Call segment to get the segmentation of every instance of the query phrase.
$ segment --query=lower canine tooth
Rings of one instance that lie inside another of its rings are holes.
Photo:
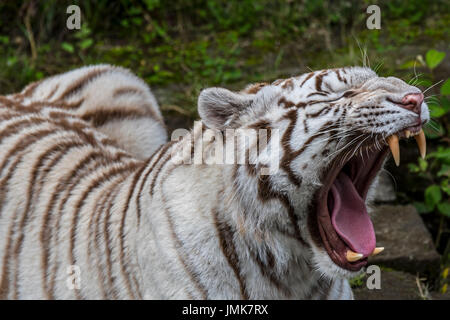
[[[354,251],[348,250],[346,254],[346,257],[349,262],[354,262],[360,260],[362,257],[363,259],[363,254],[352,252]]]
[[[426,140],[425,135],[422,129],[421,129],[419,133],[415,137],[416,141],[418,145],[421,157],[424,159],[426,154]]]
[[[376,255],[382,252],[383,250],[384,252],[384,247],[378,247],[376,248],[375,248],[371,255],[372,256]]]
[[[399,139],[397,135],[395,134],[394,134],[389,137],[388,137],[387,141],[389,145],[392,155],[397,166],[399,166],[400,162],[400,156],[399,143]]]

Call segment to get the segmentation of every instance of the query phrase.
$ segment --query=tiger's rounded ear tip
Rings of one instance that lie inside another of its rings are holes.
[[[204,87],[206,88],[202,88],[200,92],[199,97],[201,96],[205,96],[207,94],[215,94],[221,91],[222,88],[216,87]]]
[[[198,104],[200,105],[206,102],[212,98],[213,97],[217,95],[217,91],[215,87],[208,87],[210,88],[205,88],[200,91],[198,98]]]

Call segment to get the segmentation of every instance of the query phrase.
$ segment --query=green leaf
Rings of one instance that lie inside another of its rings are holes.
[[[408,166],[410,172],[415,173],[420,172],[420,168],[415,164],[413,163],[409,163]]]
[[[35,76],[36,80],[40,80],[40,79],[44,78],[44,73],[40,71],[39,71],[37,72],[36,72]]]
[[[131,18],[131,20],[134,24],[139,26],[142,25],[143,20],[139,17],[135,17]]]
[[[416,67],[418,65],[417,60],[411,60],[407,61],[401,65],[400,66],[399,68],[402,69],[412,69]]]
[[[448,202],[444,202],[442,203],[438,203],[437,206],[439,212],[444,215],[448,217],[450,217],[450,203]]]
[[[411,60],[407,61],[401,65],[400,66],[399,68],[402,69],[411,69],[417,66],[418,64],[416,60]]]
[[[444,161],[450,161],[450,148],[447,148],[440,146],[437,151],[433,152],[428,155],[428,157],[433,158],[435,158]]]
[[[0,36],[0,43],[5,44],[5,45],[9,44],[9,37],[7,36]]]
[[[12,57],[8,57],[7,60],[7,66],[9,67],[14,66],[17,62],[18,61],[17,56],[10,56]]]
[[[434,208],[436,205],[436,204],[440,202],[442,198],[441,190],[439,186],[437,185],[430,185],[425,191],[425,202],[428,207],[430,207]]]
[[[146,0],[142,1],[144,2],[146,6],[149,11],[154,9],[155,8],[160,6],[160,0]]]
[[[426,53],[426,60],[427,66],[431,69],[433,69],[441,63],[441,62],[445,57],[445,52],[442,52],[432,49]]]
[[[433,207],[429,207],[426,203],[420,202],[413,202],[414,207],[415,207],[420,214],[424,214],[429,213],[433,210]]]
[[[430,115],[433,118],[438,118],[446,114],[446,111],[442,106],[430,103],[429,105]]]
[[[441,87],[440,89],[440,93],[443,95],[450,95],[450,79],[447,79]]]
[[[79,39],[84,39],[88,37],[91,33],[91,31],[87,24],[85,23],[84,23],[81,28],[80,30],[75,33],[75,37]]]
[[[364,281],[366,276],[366,274],[362,273],[361,274],[355,277],[350,279],[349,282],[352,288],[356,288],[360,287],[364,285]]]
[[[441,99],[439,99],[441,106],[447,111],[445,112],[449,112],[450,110],[450,99],[449,99],[446,97],[441,97]]]
[[[438,177],[445,176],[450,177],[450,166],[445,164],[443,164],[441,168],[438,172],[437,175]]]
[[[61,45],[62,49],[63,49],[68,52],[73,53],[74,53],[75,49],[74,51],[74,46],[72,44],[65,42],[64,41]]]
[[[420,171],[424,172],[425,171],[426,171],[428,166],[428,162],[425,159],[419,158],[418,161],[420,169]]]
[[[86,39],[82,41],[81,41],[79,45],[82,50],[84,50],[88,48],[93,44],[93,40],[91,39]]]
[[[450,186],[445,186],[441,187],[444,192],[448,195],[450,195]]]
[[[449,179],[444,179],[441,183],[441,187],[442,191],[443,191],[449,195],[450,195],[450,186]]]

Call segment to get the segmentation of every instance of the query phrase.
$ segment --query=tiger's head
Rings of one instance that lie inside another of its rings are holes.
[[[262,128],[279,132],[271,135],[265,149],[280,152],[259,152],[251,163],[236,169],[236,189],[245,203],[246,195],[253,200],[243,204],[243,210],[254,213],[256,224],[269,226],[292,236],[308,248],[309,258],[320,272],[330,277],[343,276],[348,277],[361,270],[368,262],[368,257],[379,252],[382,248],[376,248],[375,232],[366,207],[368,193],[390,150],[396,163],[400,160],[398,139],[413,137],[417,140],[422,157],[425,152],[425,138],[421,128],[429,119],[429,112],[421,90],[395,77],[380,77],[369,68],[357,67],[348,67],[313,72],[267,84],[251,85],[239,93],[220,88],[211,88],[203,90],[199,98],[199,113],[203,121],[208,127],[220,130],[243,128]],[[257,172],[274,164],[279,166],[272,175],[262,176]]]

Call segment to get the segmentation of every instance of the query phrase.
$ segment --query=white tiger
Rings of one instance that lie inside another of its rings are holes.
[[[430,118],[420,90],[396,78],[381,78],[368,68],[354,67],[319,71],[267,84],[251,85],[239,93],[212,87],[201,92],[197,105],[202,122],[182,138],[165,144],[152,152],[167,139],[156,103],[147,86],[123,69],[101,66],[84,68],[31,85],[20,94],[1,97],[0,105],[0,298],[13,299],[353,299],[347,278],[356,274],[368,263],[368,256],[379,252],[365,202],[368,190],[391,148],[395,161],[399,162],[398,139],[415,135],[422,155],[426,147],[421,126]],[[249,155],[244,164],[210,164],[212,153],[202,152],[203,164],[188,163],[196,152],[183,152],[193,147],[209,151],[216,139],[198,139],[210,130],[218,136],[230,129],[269,129],[268,144],[256,155],[250,152],[251,146],[259,143],[256,136],[247,143],[237,143],[235,149]],[[261,175],[262,169],[270,169],[271,175]],[[110,108],[119,111],[110,119]],[[126,93],[118,100],[117,91]],[[180,153],[186,162],[179,162]],[[127,117],[130,108],[134,116]]]

